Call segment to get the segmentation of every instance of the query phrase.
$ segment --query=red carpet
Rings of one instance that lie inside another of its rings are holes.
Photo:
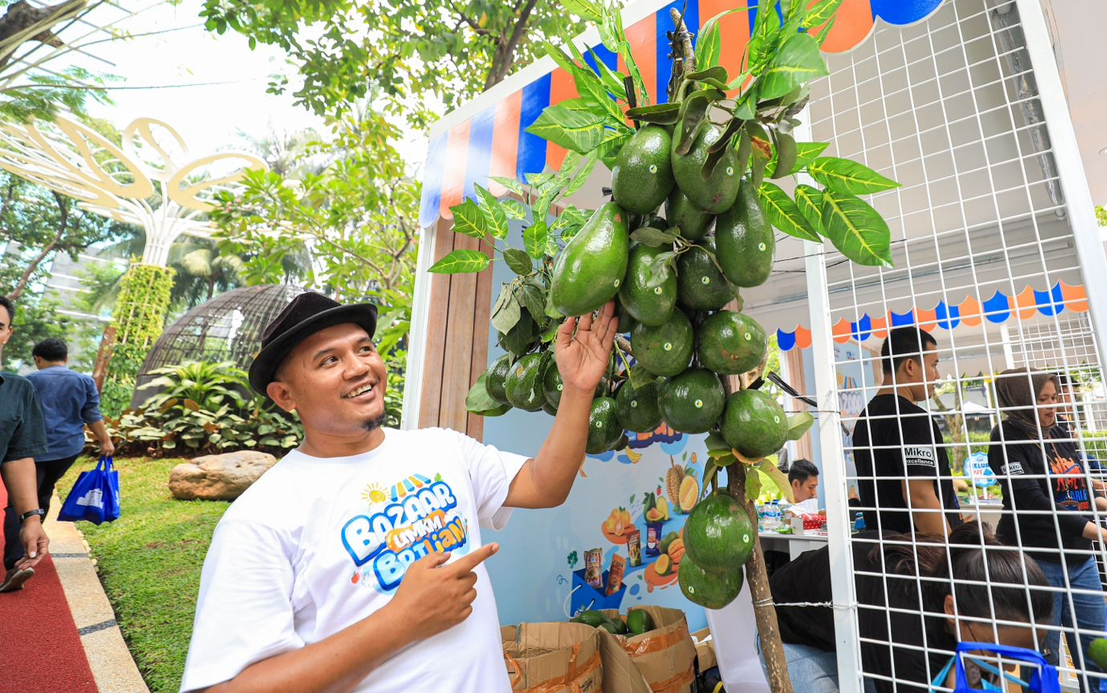
[[[0,693],[98,693],[76,626],[69,609],[62,586],[50,556],[35,565],[36,575],[20,591],[0,594]],[[0,510],[7,504],[7,493],[0,483]],[[0,535],[0,548],[4,539]]]

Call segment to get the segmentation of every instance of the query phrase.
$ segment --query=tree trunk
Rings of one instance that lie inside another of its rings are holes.
[[[751,558],[745,567],[746,582],[749,587],[754,607],[755,620],[768,672],[770,690],[774,693],[793,693],[793,687],[789,674],[770,587],[760,539],[757,532],[757,515],[754,501],[748,498],[746,488],[746,466],[740,462],[736,462],[727,467],[730,494],[740,501],[749,515],[754,530],[755,544]]]
[[[58,205],[61,219],[59,228],[54,238],[30,264],[12,291],[8,294],[8,298],[13,301],[18,301],[38,267],[50,254],[63,238],[68,226],[68,211],[65,198],[56,192],[52,192]]]
[[[509,73],[514,63],[515,51],[526,32],[529,17],[537,3],[537,0],[527,0],[520,13],[519,17],[512,29],[510,36],[502,38],[499,46],[496,51],[490,71],[484,86],[485,91],[502,81]]]

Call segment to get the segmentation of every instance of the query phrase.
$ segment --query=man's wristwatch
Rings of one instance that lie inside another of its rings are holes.
[[[44,519],[46,515],[46,511],[42,508],[38,508],[19,515],[18,518],[21,525],[29,518],[34,516],[38,516]]]

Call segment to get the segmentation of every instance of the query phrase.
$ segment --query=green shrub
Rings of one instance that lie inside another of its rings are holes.
[[[200,455],[244,449],[256,449],[279,455],[299,444],[303,431],[297,415],[284,413],[264,397],[244,395],[250,392],[246,373],[231,363],[206,363],[195,362],[159,369],[151,373],[157,377],[142,388],[164,388],[137,411],[126,411],[115,421],[109,421],[113,438],[118,439],[117,456]]]

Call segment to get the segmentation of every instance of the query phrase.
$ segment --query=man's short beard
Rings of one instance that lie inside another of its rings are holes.
[[[388,415],[385,413],[374,419],[368,420],[364,424],[365,430],[368,432],[372,432],[378,429],[384,425]]]

